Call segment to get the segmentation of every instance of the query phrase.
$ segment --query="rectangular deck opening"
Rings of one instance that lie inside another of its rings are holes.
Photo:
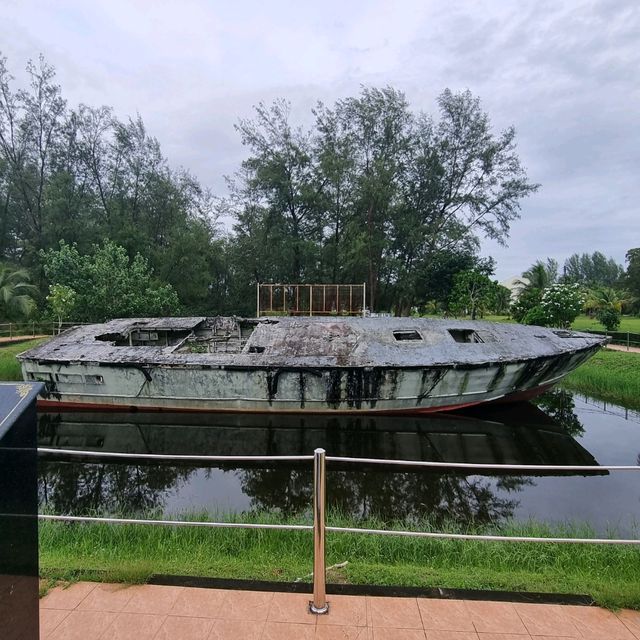
[[[422,337],[418,331],[412,330],[404,330],[400,331],[393,331],[394,338],[398,341],[421,341]]]
[[[483,343],[484,341],[474,330],[464,329],[448,329],[449,333],[457,343]]]

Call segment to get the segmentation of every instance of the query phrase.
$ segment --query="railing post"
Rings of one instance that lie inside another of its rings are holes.
[[[326,482],[325,449],[319,448],[314,451],[314,491],[313,514],[314,550],[313,593],[313,600],[309,606],[311,612],[315,614],[326,614],[330,610],[326,598],[325,538],[325,498]]]

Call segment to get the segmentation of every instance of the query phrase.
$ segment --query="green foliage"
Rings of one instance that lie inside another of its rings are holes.
[[[406,315],[413,306],[439,297],[437,277],[440,265],[447,271],[455,255],[472,256],[459,270],[473,268],[480,235],[503,242],[511,222],[518,217],[520,200],[538,188],[530,184],[515,152],[515,134],[512,128],[495,135],[478,99],[469,92],[454,93],[446,89],[438,99],[439,118],[413,112],[401,92],[388,88],[363,88],[359,96],[339,100],[333,107],[317,105],[314,126],[307,130],[290,125],[289,104],[277,100],[270,108],[260,103],[254,120],[241,121],[237,127],[250,154],[231,182],[232,196],[229,204],[235,216],[238,257],[234,259],[247,284],[263,281],[316,280],[328,282],[366,282],[371,309],[394,308],[398,314]],[[251,299],[248,286],[243,297]]]
[[[620,404],[628,408],[640,410],[640,354],[632,352],[628,353],[606,349],[602,349],[589,360],[566,377],[562,383],[565,387],[603,400]]]
[[[58,291],[62,291],[68,295],[67,302],[73,301],[73,307],[65,306],[65,311],[79,321],[103,321],[116,317],[171,315],[178,311],[179,304],[177,296],[171,285],[154,283],[148,261],[138,254],[130,261],[125,249],[111,241],[106,241],[100,246],[94,246],[92,255],[81,255],[76,246],[61,241],[59,250],[50,249],[42,253],[45,272]],[[69,296],[70,290],[76,291],[76,297]]]
[[[27,65],[28,87],[16,91],[4,58],[0,65],[0,260],[26,267],[36,276],[41,299],[47,295],[49,285],[65,283],[42,278],[45,256],[63,241],[84,256],[106,240],[124,248],[128,256],[142,256],[158,281],[170,285],[187,313],[253,312],[254,287],[257,282],[366,282],[371,309],[395,309],[401,315],[431,299],[445,305],[456,272],[475,268],[481,236],[503,243],[520,211],[520,200],[535,191],[518,159],[514,128],[495,131],[477,96],[444,90],[438,98],[435,117],[411,109],[403,93],[390,87],[362,89],[358,95],[315,107],[313,124],[305,129],[292,122],[286,101],[257,105],[254,118],[240,121],[237,128],[248,155],[230,181],[230,198],[216,201],[187,171],[172,169],[140,116],[119,120],[110,108],[67,105],[53,69],[43,58]],[[224,238],[216,226],[219,215],[236,219],[233,233]],[[138,307],[129,300],[121,304],[123,311]],[[85,317],[107,313],[106,307],[91,315],[84,306]],[[81,306],[84,289],[74,287]]]
[[[542,290],[549,286],[557,281],[558,273],[558,263],[554,259],[548,258],[546,263],[540,260],[536,261],[529,269],[523,272],[522,276],[528,280],[527,287]]]
[[[568,285],[555,283],[542,290],[532,287],[526,288],[511,309],[512,317],[518,322],[525,324],[544,326],[569,327],[581,311],[584,303],[584,295],[578,285]]]
[[[632,307],[636,313],[640,310],[640,248],[629,249],[626,255],[627,269],[624,279],[625,284],[631,293],[633,298]]]
[[[527,310],[524,316],[521,321],[522,324],[528,325],[545,326],[549,325],[549,319],[545,311],[539,304]]]
[[[563,282],[568,283],[577,283],[587,287],[611,287],[619,282],[624,272],[623,268],[613,258],[608,258],[600,252],[597,251],[592,254],[574,254],[565,261],[563,271]]]
[[[597,320],[605,327],[607,331],[616,331],[619,327],[621,318],[620,313],[613,308],[600,308],[596,313]]]
[[[489,305],[492,312],[497,315],[505,315],[509,313],[511,301],[511,292],[508,288],[496,283],[493,289],[493,291]]]
[[[35,297],[37,294],[37,289],[30,281],[30,275],[28,271],[24,269],[16,269],[8,266],[0,267],[0,319],[12,321],[26,319],[33,313],[36,307]]]
[[[327,565],[349,560],[338,581],[353,584],[381,584],[409,586],[591,594],[600,604],[640,608],[640,589],[637,578],[640,567],[640,551],[631,546],[496,542],[381,536],[352,533],[337,533],[326,536]],[[266,531],[185,527],[172,528],[138,525],[72,524],[44,521],[39,528],[40,570],[45,578],[84,579],[130,582],[139,582],[155,573],[249,579],[277,580],[290,582],[308,575],[312,569],[312,537],[309,531]],[[327,517],[331,526],[543,537],[596,537],[586,525],[550,525],[536,522],[462,526],[452,523],[437,524],[427,519],[383,523],[374,517],[356,519],[332,511]],[[308,518],[283,516],[274,512],[242,514],[240,521],[279,524],[309,524]],[[238,521],[239,517],[219,514],[179,514],[182,520]]]
[[[31,340],[14,344],[10,344],[0,347],[0,381],[18,381],[23,379],[22,375],[20,362],[16,359],[16,355],[43,343],[47,339],[41,339]]]
[[[542,292],[540,289],[533,287],[527,287],[521,294],[511,308],[511,315],[516,322],[524,323],[526,317],[529,312],[540,305],[542,298]]]
[[[94,108],[82,105],[74,109],[68,106],[55,79],[55,70],[41,58],[35,63],[28,63],[29,88],[15,91],[4,59],[0,59],[0,248],[0,258],[26,266],[36,275],[42,272],[43,250],[57,249],[61,240],[76,246],[81,253],[89,253],[92,246],[108,239],[124,247],[129,255],[142,254],[159,279],[173,287],[189,310],[195,312],[212,311],[225,295],[223,269],[211,195],[186,171],[170,169],[157,140],[148,134],[141,117],[119,121],[108,107]],[[51,283],[44,280],[38,283],[43,298]]]
[[[496,291],[498,286],[496,282],[491,281],[487,275],[477,270],[469,270],[458,273],[454,278],[454,286],[450,297],[449,308],[456,315],[471,315],[471,319],[475,320],[478,314],[482,315],[486,310],[488,306],[495,297]]]
[[[543,311],[546,318],[546,325],[552,326],[569,328],[571,324],[580,313],[583,306],[585,297],[579,285],[554,284],[543,291],[540,306]]]
[[[75,307],[77,298],[77,294],[75,290],[69,286],[62,284],[54,284],[49,287],[50,292],[46,299],[53,314],[58,320],[58,327],[61,328],[63,320],[70,317]]]
[[[586,315],[580,315],[572,324],[572,328],[579,331],[586,330],[601,330],[602,328],[596,320]],[[623,332],[640,333],[640,318],[626,315],[622,315],[619,330]]]

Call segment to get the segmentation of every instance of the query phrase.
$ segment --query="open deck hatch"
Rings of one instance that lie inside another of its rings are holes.
[[[448,329],[449,333],[457,343],[484,343],[485,341],[479,336],[475,330],[467,329]]]
[[[393,332],[394,338],[398,341],[420,341],[423,339],[419,332],[414,330],[399,330]]]

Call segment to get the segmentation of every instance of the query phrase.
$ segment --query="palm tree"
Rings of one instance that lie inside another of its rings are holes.
[[[557,281],[558,273],[558,263],[554,259],[548,258],[546,264],[540,260],[536,261],[529,269],[523,272],[522,277],[527,279],[528,283],[521,282],[528,288],[543,290]]]
[[[587,299],[585,303],[585,310],[589,316],[594,316],[609,331],[615,331],[619,328],[622,309],[624,305],[632,302],[633,298],[628,292],[621,290],[617,290],[610,287],[598,287],[589,291]]]
[[[34,297],[37,293],[37,287],[30,283],[30,276],[27,270],[23,269],[15,269],[9,266],[0,267],[0,318],[7,320],[23,319],[29,316],[36,308],[36,303]]]
[[[590,314],[594,314],[598,311],[608,309],[621,313],[623,305],[630,303],[633,299],[629,292],[608,287],[598,287],[593,289],[589,290],[587,299],[585,303],[585,311]]]

